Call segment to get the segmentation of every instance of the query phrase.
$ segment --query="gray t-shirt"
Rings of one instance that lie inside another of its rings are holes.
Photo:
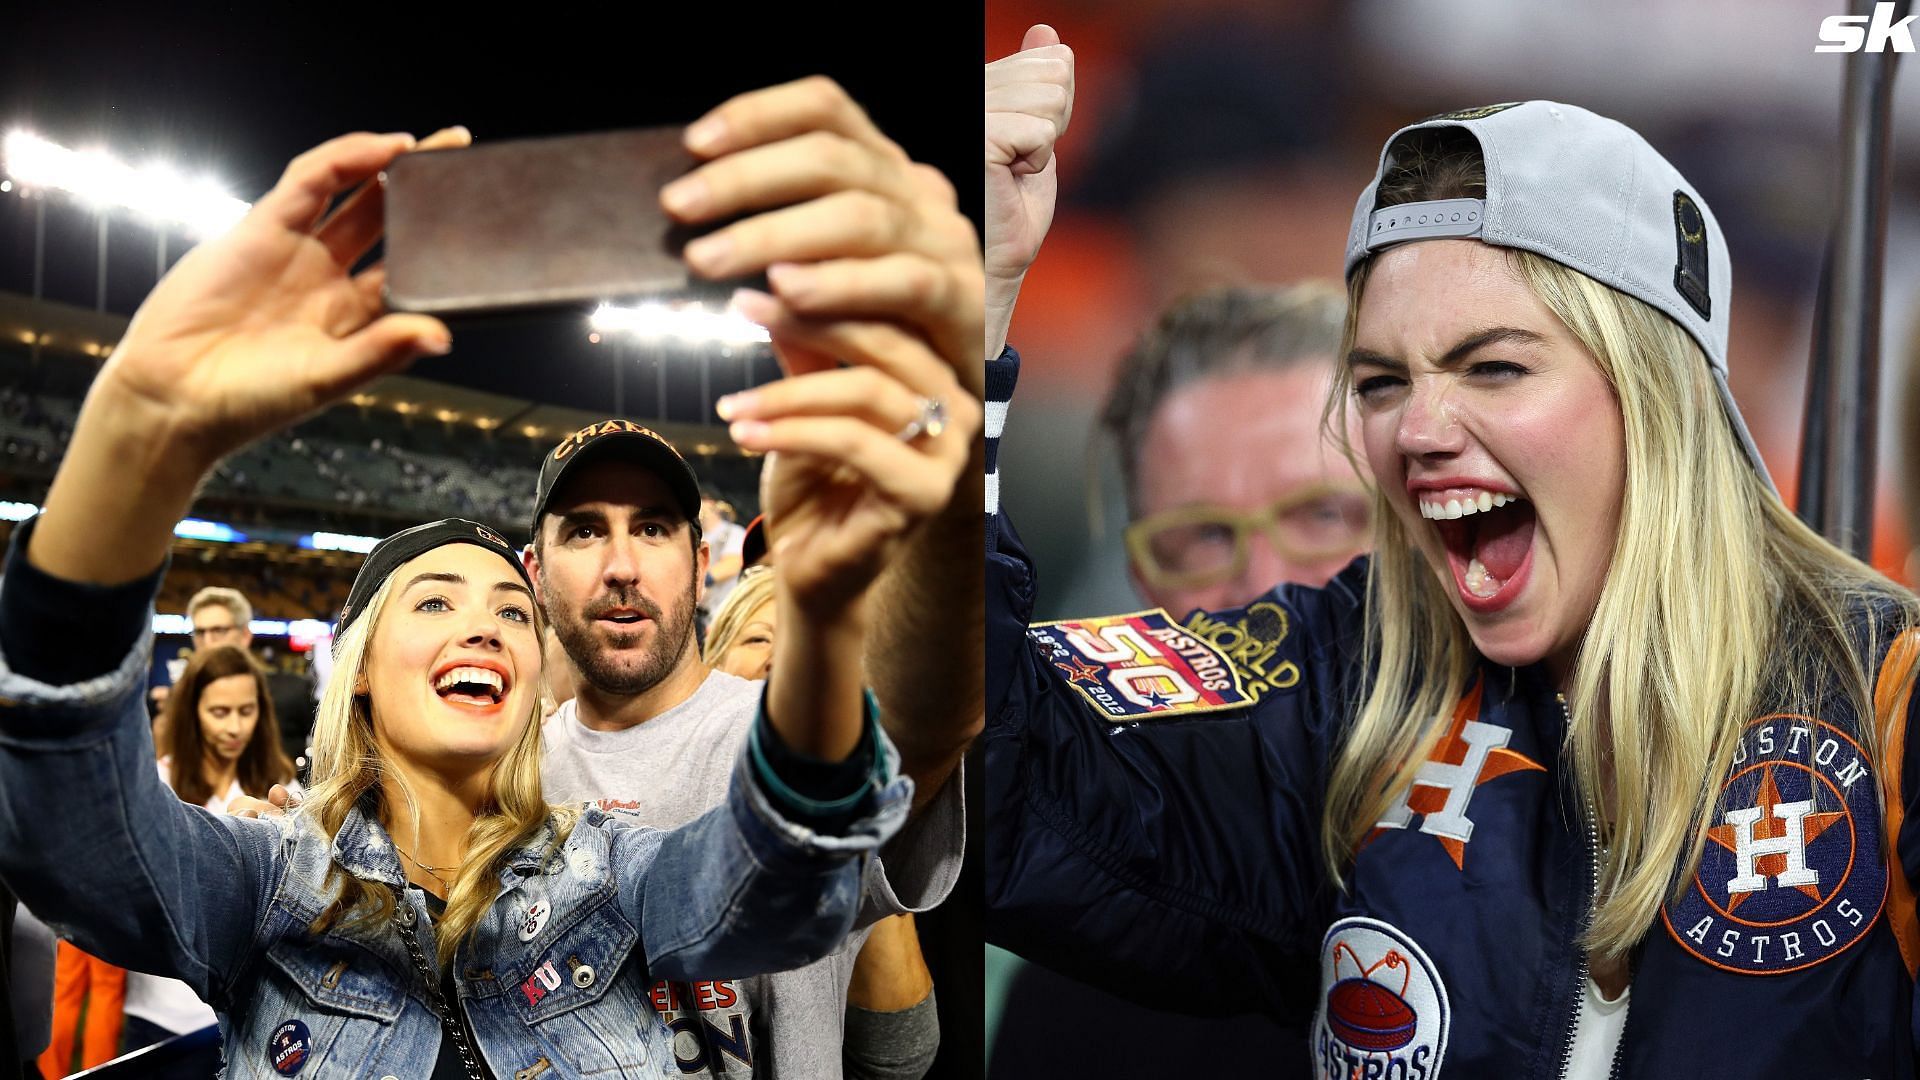
[[[928,910],[946,898],[958,875],[964,847],[963,778],[956,773],[867,866],[865,900],[854,932],[835,954],[798,970],[744,979],[654,986],[650,992],[655,1009],[675,1032],[674,1046],[682,1075],[771,1080],[833,1080],[840,1077],[844,1013],[852,969],[872,923],[890,915]],[[595,731],[579,723],[574,702],[564,703],[544,725],[543,782],[548,800],[559,803],[593,801],[605,808],[633,811],[644,824],[670,829],[723,802],[730,776],[753,721],[764,684],[715,671],[685,702],[647,721],[621,731]]]

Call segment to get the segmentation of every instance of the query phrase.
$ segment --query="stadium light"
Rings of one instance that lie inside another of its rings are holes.
[[[379,538],[329,532],[315,532],[300,539],[300,547],[316,550],[344,551],[364,554],[370,552],[379,542]]]
[[[40,512],[41,508],[35,504],[8,500],[0,500],[0,521],[17,522],[27,520]]]
[[[667,339],[724,344],[744,344],[769,341],[770,337],[765,328],[730,310],[713,308],[697,302],[669,303],[655,301],[632,306],[599,305],[590,318],[591,329],[601,332],[617,332],[645,339]]]
[[[66,191],[97,207],[124,207],[155,223],[179,225],[201,239],[226,230],[250,209],[250,204],[230,196],[211,178],[189,179],[170,165],[129,166],[103,151],[74,151],[23,130],[14,130],[0,144],[0,161],[11,180],[26,188],[48,188]]]
[[[223,523],[188,518],[180,521],[174,528],[174,535],[183,538],[228,543],[238,543],[246,541],[246,535]]]
[[[286,637],[309,648],[314,643],[330,639],[332,635],[331,624],[323,620],[305,619],[293,620],[253,619],[249,622],[249,632],[256,637]],[[159,635],[191,636],[193,628],[189,615],[157,612],[152,619],[152,632]]]

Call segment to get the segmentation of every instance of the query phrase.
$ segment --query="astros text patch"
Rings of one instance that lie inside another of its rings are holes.
[[[1356,916],[1336,921],[1322,940],[1322,996],[1310,1036],[1316,1080],[1347,1080],[1354,1077],[1404,1078],[1408,1080],[1438,1080],[1452,1023],[1448,990],[1435,965],[1416,941],[1399,928],[1378,919]]]
[[[1867,934],[1882,909],[1888,886],[1887,868],[1881,855],[1876,777],[1863,749],[1839,727],[1805,716],[1778,713],[1749,722],[1741,737],[1730,778],[1721,787],[1699,867],[1686,893],[1663,908],[1663,920],[1677,944],[1713,967],[1740,974],[1773,975],[1804,969],[1836,957]]]
[[[1238,708],[1253,702],[1235,669],[1216,648],[1179,625],[1161,609],[1138,613],[1035,624],[1028,633],[1065,682],[1113,720],[1203,713]]]

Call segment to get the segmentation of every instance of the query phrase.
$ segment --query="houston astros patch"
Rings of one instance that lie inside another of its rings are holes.
[[[1374,918],[1349,917],[1335,922],[1323,939],[1321,997],[1310,1038],[1315,1077],[1329,1078],[1370,1077],[1405,1077],[1411,1080],[1438,1080],[1450,1030],[1451,1012],[1447,989],[1436,967],[1421,947],[1399,928]]]
[[[1698,870],[1685,893],[1662,910],[1663,919],[1674,940],[1689,953],[1716,968],[1740,974],[1771,975],[1801,970],[1832,959],[1867,935],[1882,908],[1888,888],[1887,868],[1881,854],[1876,779],[1866,753],[1842,728],[1805,716],[1778,713],[1751,721],[1741,735],[1730,778],[1721,786]]]
[[[1253,702],[1234,667],[1218,649],[1178,624],[1161,609],[1138,613],[1035,624],[1027,632],[1063,680],[1110,718],[1117,721],[1211,712],[1242,707]]]

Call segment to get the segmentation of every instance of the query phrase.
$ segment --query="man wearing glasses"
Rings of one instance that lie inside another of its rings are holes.
[[[1322,586],[1370,545],[1370,500],[1359,473],[1326,434],[1322,419],[1347,301],[1336,285],[1312,283],[1285,288],[1241,286],[1201,293],[1171,306],[1123,360],[1100,422],[1118,446],[1130,521],[1124,535],[1134,585],[1147,601],[1181,620],[1197,609],[1216,611],[1245,605],[1287,581]],[[1012,978],[992,1054],[993,1080],[1060,1075],[1062,1070],[1088,1075],[1146,1075],[1177,1071],[1190,1047],[1208,1047],[1210,1072],[1300,1076],[1308,1059],[1304,1031],[1255,1016],[1194,1016],[1149,1009],[1028,964]],[[1143,1051],[1136,1040],[1062,1039],[1060,1031],[1149,1030],[1165,1052]],[[1345,403],[1331,420],[1346,422]]]
[[[1219,610],[1246,604],[1276,585],[1290,581],[1321,586],[1370,545],[1370,500],[1355,467],[1324,434],[1322,415],[1344,318],[1345,295],[1332,284],[1312,283],[1283,288],[1235,286],[1195,295],[1169,308],[1123,361],[1100,422],[1117,443],[1131,521],[1124,534],[1134,585],[1149,602],[1180,618],[1197,608]]]
[[[253,638],[250,629],[252,609],[244,595],[235,589],[220,587],[208,587],[200,590],[191,599],[188,606],[188,616],[192,624],[191,636],[196,650],[231,645],[247,650]]]

